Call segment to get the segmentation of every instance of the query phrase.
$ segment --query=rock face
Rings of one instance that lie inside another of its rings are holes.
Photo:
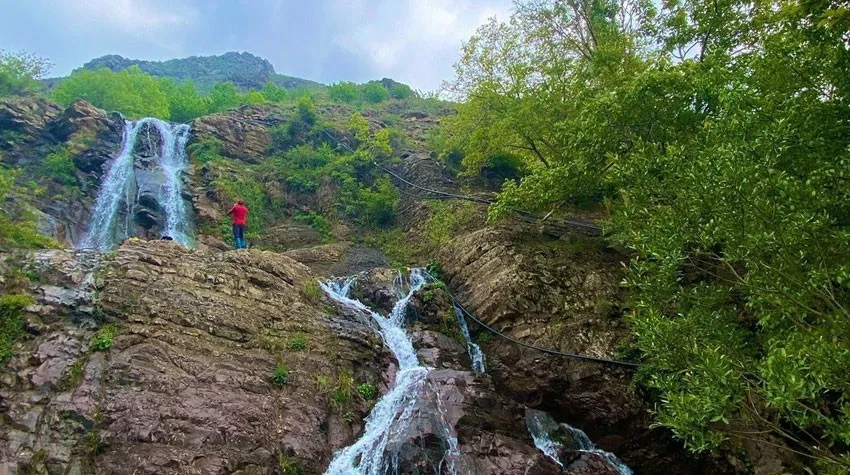
[[[628,332],[620,317],[620,256],[615,252],[607,250],[591,238],[575,238],[572,242],[550,241],[519,225],[483,229],[458,238],[441,253],[440,258],[450,287],[456,290],[464,305],[487,324],[522,342],[563,352],[617,359],[617,342],[627,338]],[[488,360],[488,368],[496,386],[527,406],[548,411],[558,420],[582,429],[603,449],[613,452],[639,474],[691,473],[732,473],[727,465],[689,457],[670,435],[661,430],[650,430],[649,405],[630,388],[631,372],[628,368],[555,356],[524,348],[494,336],[470,323],[474,333],[487,336],[481,341]]]
[[[48,230],[57,241],[69,246],[77,242],[85,231],[90,219],[91,210],[105,165],[119,151],[124,121],[116,114],[107,114],[84,101],[77,101],[65,110],[41,96],[27,96],[0,100],[0,155],[4,164],[22,169],[27,179],[43,179],[45,175],[44,160],[50,153],[66,151],[75,164],[74,183],[62,183],[52,180],[46,181],[47,191],[30,204],[45,214],[43,229]]]
[[[225,474],[322,473],[335,451],[356,441],[372,403],[353,386],[368,382],[386,391],[398,366],[383,346],[371,322],[361,314],[335,309],[309,291],[312,278],[307,268],[283,255],[256,251],[206,252],[189,250],[168,241],[129,241],[112,254],[46,250],[33,254],[27,272],[37,275],[29,288],[37,300],[25,313],[27,333],[0,381],[0,473],[185,474]],[[418,298],[409,323],[422,358],[436,354],[439,367],[429,372],[415,410],[421,415],[408,431],[393,438],[401,473],[438,474],[447,429],[457,437],[457,452],[450,452],[451,462],[480,474],[558,474],[558,466],[535,448],[523,424],[523,408],[498,390],[489,376],[471,372],[465,345],[444,333],[443,322],[434,319],[450,302],[423,295]],[[368,288],[378,288],[393,271],[381,269],[361,278]]]
[[[250,163],[261,163],[271,143],[268,129],[282,122],[281,114],[274,114],[272,106],[257,105],[255,106],[245,106],[235,111],[219,114],[214,114],[196,119],[192,124],[195,140],[201,141],[211,139],[219,141],[222,155]]]
[[[351,442],[369,405],[353,398],[341,407],[331,406],[328,395],[342,373],[358,381],[380,380],[382,347],[366,322],[334,316],[304,296],[303,285],[311,279],[305,267],[281,255],[252,251],[209,254],[185,249],[169,241],[123,245],[115,255],[83,270],[84,254],[56,251],[39,254],[40,283],[32,289],[38,300],[27,317],[31,334],[8,367],[0,388],[4,424],[0,430],[0,474],[38,464],[52,473],[158,474],[163,473],[274,473],[283,460],[294,462],[305,474],[322,472],[332,451]],[[93,352],[92,337],[106,321],[117,329],[109,351]],[[271,380],[277,366],[287,366],[286,382],[279,388]]]

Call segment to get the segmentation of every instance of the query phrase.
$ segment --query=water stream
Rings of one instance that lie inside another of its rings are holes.
[[[384,342],[395,357],[399,365],[393,386],[376,404],[368,416],[363,433],[355,443],[335,454],[326,471],[327,475],[384,475],[388,470],[398,472],[398,459],[400,446],[395,439],[400,434],[406,433],[418,415],[417,403],[425,386],[427,376],[431,369],[421,364],[405,327],[406,312],[410,299],[427,281],[422,269],[412,269],[406,286],[398,278],[396,287],[400,296],[389,316],[383,316],[369,308],[358,300],[348,297],[352,280],[321,283],[321,287],[327,295],[345,308],[367,314],[376,322]],[[444,463],[449,473],[455,473],[454,460],[459,454],[456,437],[447,424],[443,424],[444,439],[448,447],[444,455]],[[441,404],[437,391],[438,410]]]
[[[188,166],[185,147],[189,137],[189,126],[182,124],[170,124],[155,118],[144,118],[139,120],[126,122],[123,133],[121,150],[106,171],[93,209],[88,231],[77,246],[105,251],[111,249],[117,243],[133,234],[133,208],[138,198],[138,189],[135,176],[133,151],[142,128],[147,125],[153,126],[161,137],[161,147],[157,154],[157,165],[163,173],[163,182],[158,201],[164,212],[165,220],[161,233],[186,246],[192,245],[191,223],[182,195],[182,174]]]
[[[526,426],[537,448],[556,463],[563,469],[562,454],[569,452],[577,452],[593,454],[603,459],[613,470],[623,475],[633,475],[632,471],[612,453],[601,450],[595,445],[583,431],[568,424],[555,422],[549,415],[541,411],[526,409]]]
[[[473,369],[477,373],[482,374],[486,373],[485,357],[479,345],[473,342],[467,324],[463,311],[459,306],[455,305],[454,310],[463,336],[467,344],[468,353],[472,362]]]

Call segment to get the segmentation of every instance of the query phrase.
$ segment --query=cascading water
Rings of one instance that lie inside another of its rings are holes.
[[[95,204],[88,231],[80,242],[78,247],[107,250],[131,234],[132,209],[137,199],[133,152],[139,133],[145,125],[151,125],[157,130],[161,138],[161,147],[158,154],[158,165],[164,173],[164,180],[160,194],[160,202],[165,214],[163,233],[179,243],[188,246],[192,244],[191,225],[182,195],[181,173],[188,167],[185,150],[190,130],[186,124],[170,124],[154,118],[145,118],[137,121],[127,121],[124,128],[121,151],[109,167],[103,179]],[[123,223],[118,219],[122,205],[125,207]]]
[[[139,131],[144,121],[126,122],[123,133],[121,150],[119,154],[109,167],[103,179],[101,187],[96,200],[88,232],[84,237],[79,247],[105,250],[113,245],[115,236],[126,237],[128,230],[128,224],[121,230],[116,230],[116,219],[119,207],[122,201],[126,204],[130,202],[126,195],[130,192],[128,185],[133,169],[132,151]]]
[[[526,423],[527,429],[538,449],[554,461],[563,469],[564,467],[561,457],[563,452],[580,452],[593,454],[605,460],[611,468],[623,475],[633,475],[632,471],[614,455],[596,447],[585,433],[581,430],[564,423],[558,424],[546,413],[539,411],[526,409]],[[552,437],[556,431],[565,435],[560,440]],[[569,443],[564,444],[563,439],[569,440]]]
[[[467,344],[468,353],[472,362],[473,369],[477,373],[482,374],[486,372],[485,358],[480,346],[472,341],[468,326],[463,311],[459,306],[455,305],[454,308],[457,319],[462,333]]]
[[[336,453],[326,471],[327,475],[382,475],[392,468],[398,471],[398,452],[387,446],[395,443],[394,437],[407,431],[417,414],[417,402],[431,368],[423,366],[419,361],[410,338],[404,327],[407,307],[411,298],[427,281],[422,269],[411,269],[406,292],[402,292],[401,280],[396,281],[400,297],[389,316],[385,317],[370,309],[358,300],[348,297],[352,281],[326,282],[320,284],[326,294],[346,308],[368,314],[377,324],[384,342],[396,358],[399,365],[394,385],[376,404],[367,418],[364,432],[354,444]],[[444,462],[449,473],[456,473],[456,459],[459,455],[456,437],[444,423],[443,432],[447,449],[444,456]],[[437,393],[438,409],[440,401]]]
[[[190,245],[191,241],[189,230],[190,225],[187,215],[185,203],[182,196],[182,183],[181,176],[188,166],[188,162],[186,158],[185,147],[189,137],[190,127],[185,124],[170,125],[155,119],[154,124],[163,139],[160,165],[165,173],[165,177],[163,197],[166,219],[165,234],[169,236],[174,240],[184,245]]]

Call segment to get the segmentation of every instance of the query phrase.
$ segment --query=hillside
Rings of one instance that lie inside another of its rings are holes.
[[[249,53],[228,52],[217,56],[194,56],[163,61],[150,61],[125,58],[119,55],[108,55],[96,58],[84,64],[80,69],[95,70],[106,68],[116,72],[135,66],[152,76],[172,79],[179,83],[193,81],[200,92],[205,93],[210,91],[217,82],[231,81],[241,90],[260,89],[269,82],[286,89],[322,87],[320,83],[301,78],[278,74],[269,61]],[[55,87],[63,78],[46,79],[49,89]]]

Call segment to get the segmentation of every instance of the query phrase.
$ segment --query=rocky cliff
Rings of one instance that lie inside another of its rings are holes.
[[[168,242],[131,241],[108,253],[62,250],[6,255],[3,287],[32,295],[36,301],[23,312],[25,332],[0,380],[0,473],[183,473],[220,474],[323,473],[334,452],[357,439],[376,397],[391,386],[398,367],[367,315],[336,306],[317,288],[316,277],[361,274],[354,287],[356,297],[386,312],[397,297],[391,285],[398,272],[386,268],[392,259],[364,239],[357,223],[341,219],[324,232],[292,218],[299,213],[326,209],[335,190],[325,182],[306,195],[287,189],[282,177],[262,184],[285,208],[270,218],[254,242],[268,251],[229,251],[218,228],[229,202],[218,185],[234,176],[247,175],[270,160],[271,130],[291,119],[287,112],[272,106],[251,106],[198,119],[193,125],[193,143],[217,143],[218,163],[194,161],[186,176],[186,193],[201,228],[197,251]],[[690,473],[701,474],[745,473],[739,461],[691,457],[664,430],[650,428],[648,396],[633,388],[631,369],[545,354],[501,339],[469,321],[472,339],[485,350],[487,374],[474,371],[449,297],[439,286],[430,286],[413,298],[408,326],[419,359],[430,368],[426,393],[415,407],[421,417],[415,430],[398,435],[395,446],[402,473],[439,473],[446,452],[444,424],[457,436],[458,461],[473,474],[561,474],[561,468],[537,449],[525,426],[527,410],[545,410],[558,422],[581,428],[603,449],[613,452],[640,474]],[[519,341],[564,352],[618,359],[629,338],[620,286],[622,255],[594,237],[541,233],[538,226],[519,223],[486,225],[479,207],[462,227],[417,259],[442,266],[447,287],[484,323]],[[67,245],[75,243],[86,226],[108,162],[120,151],[124,120],[79,102],[64,110],[41,98],[0,101],[0,151],[4,162],[36,177],[45,156],[66,146],[73,161],[74,183],[51,182],[49,193],[26,197],[54,227],[46,230]],[[398,172],[429,187],[457,191],[461,180],[429,156],[422,143],[438,119],[409,113],[394,120],[410,139],[395,149]],[[406,190],[395,229],[409,242],[427,242],[432,210],[422,196]],[[613,473],[598,455],[571,449],[561,460],[566,473]],[[157,142],[155,133],[134,150],[134,167],[145,171]],[[329,120],[349,113],[334,106],[320,111]],[[380,117],[365,114],[373,130],[384,127]],[[138,235],[156,237],[155,227],[141,228]],[[467,191],[487,197],[487,190]]]

